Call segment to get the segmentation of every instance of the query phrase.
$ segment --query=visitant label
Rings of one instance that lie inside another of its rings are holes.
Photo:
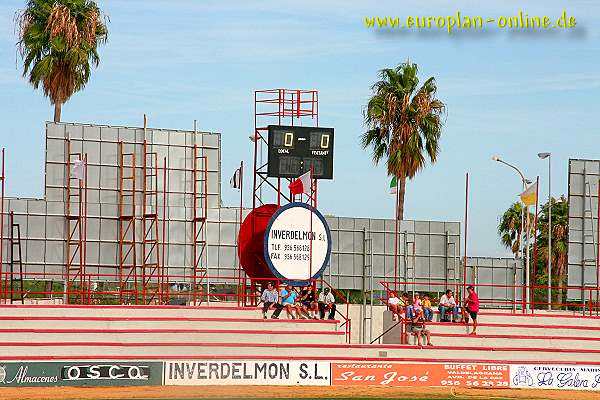
[[[511,387],[519,388],[550,389],[587,390],[600,390],[600,366],[564,365],[549,365],[538,364],[534,365],[510,365],[510,377]]]
[[[264,257],[273,274],[279,278],[288,281],[304,281],[319,277],[327,264],[331,251],[331,238],[329,228],[324,217],[315,209],[304,203],[291,203],[280,208],[272,217],[265,232],[264,249]]]
[[[292,385],[325,386],[330,385],[330,363],[315,361],[273,361],[269,360],[253,361],[212,361],[197,360],[193,361],[166,361],[164,369],[164,385],[171,385]]]
[[[347,386],[441,386],[493,388],[509,386],[509,366],[502,364],[470,364],[466,363],[446,364],[409,364],[377,362],[373,363],[331,363],[331,379],[332,385]]]

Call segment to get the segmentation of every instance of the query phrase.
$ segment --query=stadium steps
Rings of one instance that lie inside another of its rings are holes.
[[[288,330],[273,330],[195,329],[48,329],[0,329],[0,342],[35,342],[39,343],[52,342],[72,342],[85,341],[90,343],[103,342],[120,342],[127,343],[136,342],[140,343],[183,342],[211,342],[215,343],[230,342],[241,343],[246,342],[271,344],[280,343],[292,343],[298,341],[319,344],[326,343],[339,344],[345,342],[345,333],[340,331]]]
[[[483,335],[479,334],[475,336],[464,334],[454,334],[432,333],[432,342],[437,345],[446,346],[471,346],[488,347],[491,343],[494,346],[504,347],[519,346],[531,348],[556,348],[558,349],[567,347],[571,349],[593,349],[600,350],[600,337],[594,337],[557,336],[521,335],[499,335],[495,334],[487,335]],[[412,344],[415,338],[411,338]]]
[[[344,344],[345,335],[339,321],[301,320],[263,320],[259,308],[239,308],[221,305],[190,307],[18,305],[0,305],[0,360],[63,359],[194,359],[228,358],[261,359],[269,358],[292,359],[321,359],[359,361],[384,360],[466,362],[483,361],[585,363],[600,363],[600,319],[566,315],[526,316],[503,313],[483,312],[480,317],[479,336],[468,336],[465,324],[431,323],[427,326],[433,333],[434,348],[399,344],[399,331],[388,334],[395,342],[378,345]],[[388,313],[384,318],[384,327],[393,324]]]
[[[510,361],[519,360],[528,362],[551,361],[588,363],[600,361],[600,350],[578,349],[557,349],[522,347],[439,346],[429,347],[421,347],[406,345],[368,345],[324,344],[320,345],[301,343],[275,344],[245,343],[209,343],[191,342],[171,343],[163,342],[159,343],[87,342],[58,342],[0,343],[1,359],[25,359],[33,354],[37,357],[48,357],[57,356],[81,359],[86,357],[102,359],[103,357],[114,358],[119,355],[156,358],[163,357],[186,359],[191,356],[224,357],[243,356],[249,359],[268,356],[315,359],[326,358],[335,360],[380,358],[384,360],[409,358],[442,359],[461,361],[475,360]]]

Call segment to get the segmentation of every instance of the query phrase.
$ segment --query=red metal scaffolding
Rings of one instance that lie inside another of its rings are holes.
[[[87,154],[80,152],[71,152],[71,141],[67,138],[66,143],[66,184],[65,205],[66,233],[66,303],[74,302],[85,303],[86,267],[86,227],[87,205]]]
[[[192,255],[193,269],[192,273],[193,277],[192,297],[193,305],[197,304],[198,298],[198,292],[202,293],[202,286],[207,276],[208,269],[202,264],[202,259],[206,250],[206,238],[205,231],[207,216],[208,201],[207,190],[207,171],[208,173],[207,157],[201,154],[200,149],[196,144],[193,148],[192,184],[193,186],[193,205],[192,236],[193,240]]]
[[[6,289],[4,276],[3,271],[3,233],[4,211],[5,178],[5,150],[3,147],[1,151],[0,170],[0,303],[4,303],[6,298]]]
[[[142,274],[142,296],[145,304],[150,304],[156,301],[160,303],[163,299],[162,290],[162,282],[163,272],[160,254],[160,243],[158,213],[158,172],[159,170],[157,153],[149,150],[149,145],[145,139],[143,143],[142,186],[142,258],[141,272]]]
[[[125,152],[123,142],[119,142],[118,146],[119,174],[119,179],[118,190],[119,194],[118,211],[118,221],[119,287],[119,298],[120,304],[124,304],[133,303],[138,304],[138,273],[137,269],[135,212],[136,206],[136,160],[135,151]]]
[[[12,304],[15,300],[19,300],[22,304],[24,300],[24,293],[23,266],[20,224],[14,222],[14,214],[11,210],[9,214],[9,231],[10,229],[9,240],[10,264],[10,303]],[[19,281],[19,290],[15,292],[15,282]],[[18,299],[15,299],[14,293],[17,292]],[[15,279],[15,273],[18,273],[19,278]],[[18,272],[14,272],[16,268],[18,268]]]

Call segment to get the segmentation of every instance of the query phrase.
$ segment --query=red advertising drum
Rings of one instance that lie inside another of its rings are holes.
[[[241,225],[238,240],[238,255],[242,267],[250,278],[273,278],[274,276],[264,259],[264,238],[266,228],[271,218],[279,207],[275,204],[266,204],[257,208],[250,212]]]

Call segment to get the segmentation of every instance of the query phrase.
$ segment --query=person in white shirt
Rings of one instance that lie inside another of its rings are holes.
[[[325,287],[321,292],[318,297],[318,306],[320,315],[320,319],[324,319],[325,315],[325,311],[327,310],[329,311],[328,318],[329,320],[333,320],[335,316],[336,309],[335,298],[328,287]]]
[[[458,307],[456,301],[453,296],[453,292],[451,290],[447,290],[445,294],[440,298],[438,309],[440,313],[440,322],[458,322]],[[448,319],[446,315],[450,310],[452,313],[451,319]]]
[[[397,293],[393,291],[391,291],[388,298],[387,302],[388,308],[392,313],[392,317],[393,321],[397,321],[399,316],[401,319],[404,313],[404,308],[401,303],[401,300],[397,297]]]

